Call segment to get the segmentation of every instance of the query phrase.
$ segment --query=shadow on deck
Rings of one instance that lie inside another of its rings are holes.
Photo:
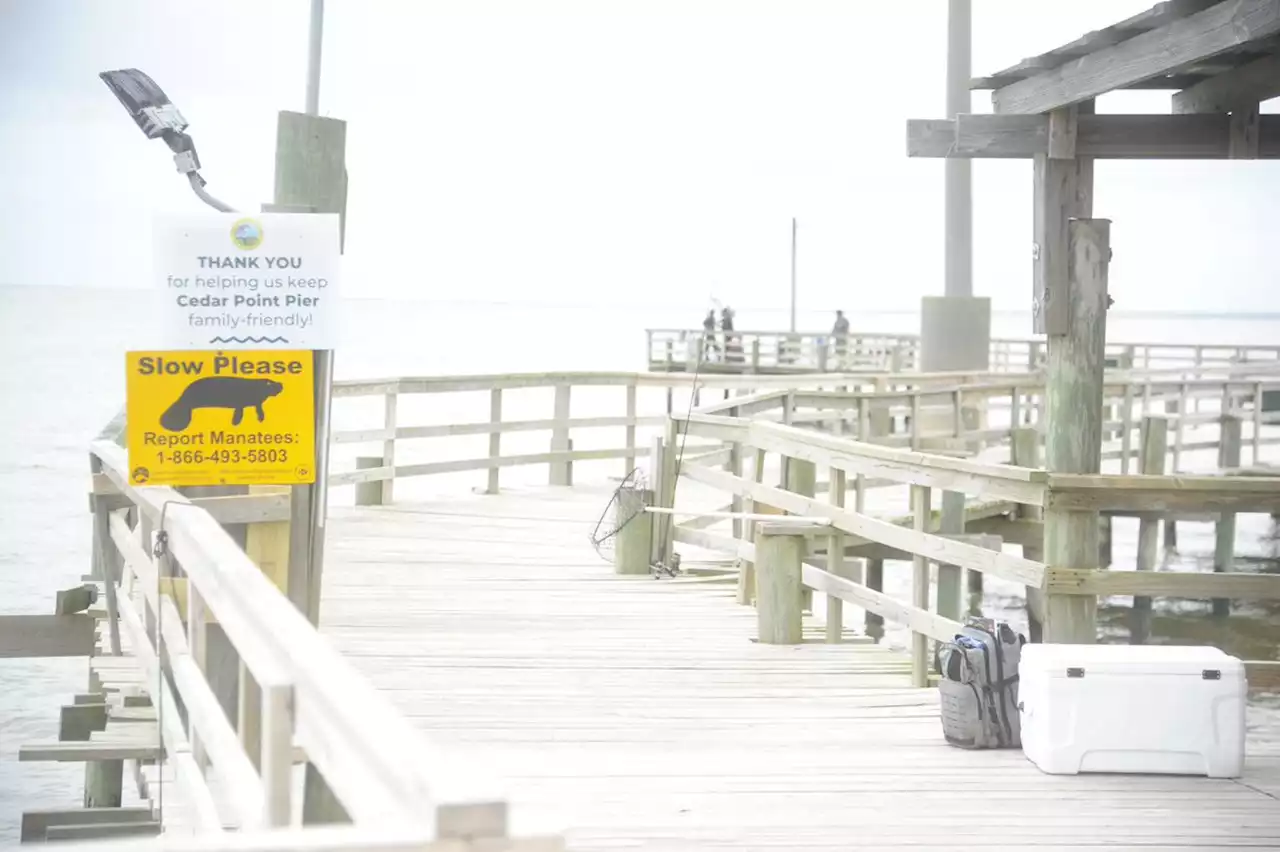
[[[1021,847],[1151,846],[1200,849],[1280,845],[1280,751],[1274,741],[1251,740],[1248,775],[1240,781],[1154,776],[1044,776],[1017,751],[968,752],[946,746],[941,737],[935,689],[910,689],[907,655],[854,638],[841,645],[762,646],[755,643],[755,611],[733,604],[731,585],[615,577],[588,540],[611,492],[606,486],[512,490],[496,496],[471,495],[381,508],[333,508],[320,628],[346,657],[437,743],[503,780],[513,803],[513,833],[567,829],[571,849],[778,848],[791,850],[845,848],[989,849],[998,844]]]

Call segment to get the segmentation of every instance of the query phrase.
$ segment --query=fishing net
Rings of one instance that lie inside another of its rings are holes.
[[[604,510],[595,525],[590,536],[591,543],[599,556],[609,562],[613,562],[616,534],[643,511],[643,506],[619,518],[620,492],[626,488],[646,489],[644,472],[638,467],[632,469],[621,481],[612,494]]]

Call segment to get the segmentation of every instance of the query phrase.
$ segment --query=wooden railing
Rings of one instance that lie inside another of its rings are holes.
[[[471,841],[507,849],[554,849],[563,846],[558,838],[519,841],[508,838],[508,803],[474,770],[436,749],[319,634],[268,575],[273,566],[256,564],[218,521],[276,522],[289,519],[285,495],[252,495],[191,499],[165,487],[135,487],[130,480],[124,449],[102,440],[90,448],[94,472],[94,542],[106,600],[110,654],[131,653],[145,673],[146,688],[160,720],[163,759],[177,786],[172,793],[191,810],[186,824],[198,835],[238,830],[234,848],[307,848],[323,840],[329,849],[359,849],[394,837],[407,846],[453,839],[461,850]],[[316,768],[351,825],[351,829],[299,829],[295,820],[293,766],[300,759]],[[215,637],[238,661],[238,705],[229,712],[211,686],[207,666]],[[146,844],[131,838],[131,849]]]
[[[690,372],[701,363],[702,370],[732,369],[771,372],[794,372],[838,370],[879,370],[893,372],[913,370],[920,364],[920,339],[916,334],[882,334],[854,330],[840,340],[830,332],[733,331],[727,350],[724,331],[709,334],[700,329],[646,329],[646,356],[650,371]],[[1250,363],[1280,367],[1280,346],[1217,344],[1137,343],[1107,343],[1106,356],[1111,367],[1147,370],[1180,370],[1222,367]],[[1047,352],[1042,340],[1011,338],[992,338],[989,351],[990,371],[1033,371],[1043,366]]]
[[[616,474],[623,477],[652,452],[653,440],[661,436],[671,414],[691,407],[759,392],[779,396],[791,389],[886,387],[891,379],[853,374],[812,374],[801,376],[676,375],[644,373],[559,373],[399,379],[335,383],[334,468],[328,480],[332,486],[356,485],[359,504],[387,504],[393,501],[395,480],[485,472],[470,483],[496,494],[505,470],[512,483],[519,479],[514,469],[546,468],[548,483],[566,485],[574,482],[576,467],[614,461]],[[911,375],[910,382],[920,384],[984,378],[986,374]],[[720,449],[718,444],[685,448],[691,453]],[[410,417],[436,422],[406,424]],[[377,455],[364,451],[363,447],[377,447]]]
[[[668,559],[676,542],[737,557],[739,602],[756,603],[761,641],[798,642],[803,597],[816,591],[828,596],[828,637],[841,636],[841,605],[846,602],[866,609],[869,628],[886,618],[911,631],[914,680],[923,685],[928,673],[927,641],[950,639],[959,624],[962,588],[987,574],[1026,585],[1036,633],[1042,625],[1045,640],[1076,641],[1095,636],[1096,596],[1136,595],[1139,609],[1152,595],[1214,599],[1217,611],[1230,599],[1280,599],[1280,575],[1230,574],[1237,512],[1280,512],[1280,478],[1162,475],[1167,454],[1177,456],[1179,439],[1169,446],[1165,432],[1197,438],[1194,428],[1217,424],[1219,437],[1181,442],[1181,450],[1217,448],[1224,468],[1239,467],[1244,424],[1252,424],[1255,459],[1259,446],[1280,442],[1263,428],[1275,419],[1264,416],[1256,402],[1280,382],[1243,377],[1172,383],[1118,376],[1107,379],[1105,431],[1119,434],[1104,454],[1127,465],[1134,456],[1142,461],[1143,474],[1053,475],[1039,468],[1041,388],[1033,384],[976,386],[866,394],[797,392],[771,398],[776,410],[735,410],[731,401],[673,416],[677,433],[727,444],[723,453],[674,467],[672,441],[662,449],[652,488],[658,508],[680,509],[681,524],[668,515],[655,517],[658,559]],[[1142,518],[1137,570],[1101,570],[1110,552],[1087,564],[1059,564],[1045,558],[1044,519],[1065,512],[1091,514],[1102,531],[1116,514]],[[1214,574],[1155,571],[1155,525],[1163,520],[1168,528],[1179,519],[1213,520],[1218,526]],[[882,591],[884,559],[913,561],[911,601],[895,600]],[[911,513],[896,518],[867,508],[875,488],[908,487]],[[933,435],[919,427],[904,435],[886,434],[887,421],[875,412],[941,425]],[[909,449],[943,439],[951,451],[986,452],[983,461]],[[1008,464],[990,460],[993,439],[1006,438]],[[1168,414],[1137,414],[1133,408],[1160,403],[1175,411]],[[806,523],[763,521],[760,514],[801,516]],[[1218,402],[1218,411],[1193,413],[1198,399]],[[1274,675],[1274,661],[1250,661],[1251,669]],[[1021,558],[1000,552],[1005,542],[1022,545]],[[970,404],[992,423],[974,423],[965,410]],[[680,482],[696,483],[703,491],[681,497]],[[931,589],[930,564],[937,563],[937,589]],[[942,491],[941,512],[933,511],[935,490]],[[825,487],[818,481],[817,470],[827,471]],[[1006,417],[995,413],[1002,396]]]
[[[800,376],[622,373],[565,373],[394,379],[337,383],[332,486],[355,485],[358,504],[392,503],[396,480],[450,478],[450,485],[468,484],[496,494],[501,482],[570,484],[584,464],[598,476],[611,470],[621,478],[650,456],[670,417],[693,408],[705,414],[750,405],[751,416],[815,428],[866,436],[874,425],[876,444],[947,453],[970,453],[983,446],[1010,442],[1012,428],[1043,426],[1043,378],[1038,374],[991,373],[811,374]],[[1168,413],[1173,470],[1178,470],[1184,453],[1217,447],[1211,439],[1192,440],[1192,428],[1215,422],[1224,409],[1247,420],[1246,443],[1255,462],[1263,445],[1280,442],[1280,435],[1263,436],[1263,424],[1280,421],[1280,412],[1266,412],[1252,401],[1280,390],[1280,375],[1242,364],[1216,370],[1202,368],[1198,379],[1166,378],[1161,371],[1112,371],[1107,381],[1104,459],[1119,460],[1124,473],[1139,453],[1136,435],[1144,415]],[[691,454],[721,452],[720,444],[694,443],[684,449]]]

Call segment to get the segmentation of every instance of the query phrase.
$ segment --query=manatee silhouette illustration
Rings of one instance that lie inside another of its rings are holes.
[[[160,425],[170,432],[180,432],[189,427],[194,411],[204,408],[233,409],[232,426],[241,424],[245,408],[253,407],[260,423],[266,419],[263,404],[266,400],[281,393],[284,387],[281,383],[267,379],[250,379],[235,377],[204,377],[196,380],[186,387],[178,399],[160,416]]]

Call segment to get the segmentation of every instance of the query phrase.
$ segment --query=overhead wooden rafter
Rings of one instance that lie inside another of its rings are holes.
[[[1070,44],[1024,62],[993,77],[999,84],[991,95],[996,114],[1036,114],[1085,101],[1114,90],[1147,84],[1159,88],[1199,85],[1257,59],[1274,49],[1273,38],[1280,34],[1280,0],[1171,0],[1120,24],[1090,34]]]
[[[1233,144],[1233,117],[1223,114],[1171,115],[1148,114],[1132,115],[1084,115],[1079,115],[1073,155],[1105,159],[1226,159],[1243,155]],[[961,115],[955,120],[909,120],[907,130],[907,156],[921,158],[1031,158],[1038,154],[1050,154],[1049,115]],[[1257,115],[1255,158],[1280,160],[1280,114]]]
[[[1210,77],[1175,94],[1172,99],[1172,112],[1176,114],[1217,113],[1230,112],[1242,105],[1255,104],[1280,96],[1280,53],[1276,52],[1221,74]],[[1280,52],[1280,43],[1275,48]]]

